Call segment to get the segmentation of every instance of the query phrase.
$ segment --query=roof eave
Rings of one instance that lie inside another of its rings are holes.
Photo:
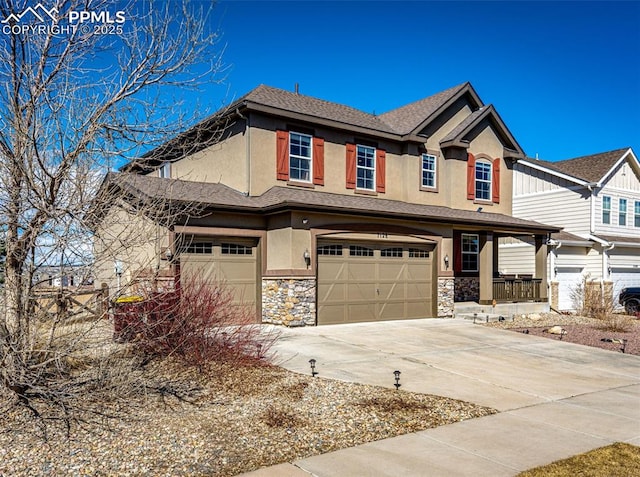
[[[623,162],[627,161],[628,156],[630,155],[634,158],[631,148],[628,148],[616,162],[605,174],[598,182],[598,186],[600,187],[612,176],[614,172]]]
[[[365,210],[352,207],[341,207],[311,204],[289,200],[257,209],[263,213],[274,213],[290,209],[317,211],[325,213],[344,213],[391,218],[416,218],[444,224],[490,226],[529,232],[543,232],[548,233],[559,232],[561,228],[544,224],[521,224],[507,223],[480,218],[456,218],[448,216],[427,215],[420,213]]]
[[[597,186],[597,183],[592,183],[588,181],[551,169],[547,167],[542,166],[530,160],[522,160],[517,162],[518,163],[543,172],[548,173],[555,176],[569,181],[575,183],[584,187],[592,187]]]
[[[470,82],[466,82],[460,89],[459,91],[441,105],[421,122],[420,124],[407,134],[413,135],[417,135],[418,132],[422,130],[432,121],[465,94],[468,92],[476,104],[477,107],[482,107],[484,104]]]
[[[311,115],[289,111],[285,109],[264,105],[260,103],[256,103],[248,100],[246,106],[249,111],[254,111],[269,115],[277,116],[304,122],[311,123],[328,127],[335,129],[339,129],[366,135],[370,136],[374,136],[394,141],[402,141],[401,135],[377,129],[358,126],[344,122],[333,120]]]

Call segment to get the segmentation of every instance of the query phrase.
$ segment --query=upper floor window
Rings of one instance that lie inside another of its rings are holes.
[[[290,179],[305,182],[311,182],[312,164],[312,136],[294,132],[290,132],[290,156],[289,160],[290,168]]]
[[[461,237],[462,271],[470,272],[474,272],[478,271],[479,237],[477,234],[462,234]]]
[[[371,190],[375,190],[375,162],[375,148],[367,146],[357,145],[356,187],[359,189]]]
[[[276,130],[276,174],[277,180],[292,181],[307,183],[312,183],[316,185],[324,185],[324,139],[307,134],[282,130]]]
[[[602,223],[605,224],[610,224],[611,218],[611,197],[607,196],[603,196],[602,201]]]
[[[490,163],[482,161],[477,161],[475,167],[475,198],[478,200],[482,200],[491,201],[491,195],[492,167]]]
[[[429,154],[422,154],[422,187],[429,188],[436,188],[436,156]]]
[[[640,201],[635,201],[634,208],[634,226],[636,227],[640,227]]]
[[[159,177],[162,178],[170,178],[170,162],[164,162],[160,167],[158,170],[159,172]]]
[[[619,211],[618,222],[620,226],[626,226],[627,210],[627,199],[621,198],[619,200]]]

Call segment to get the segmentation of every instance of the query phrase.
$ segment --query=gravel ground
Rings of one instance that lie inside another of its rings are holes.
[[[38,437],[36,424],[25,411],[14,410],[0,415],[0,476],[64,476],[68,475],[119,476],[230,476],[262,467],[407,433],[494,413],[494,410],[451,399],[329,380],[296,374],[276,367],[229,368],[220,365],[209,380],[195,374],[179,377],[191,388],[198,388],[190,397],[195,404],[187,404],[175,398],[148,397],[103,405],[102,412],[122,416],[99,425],[88,425],[74,430],[69,440],[61,429],[51,433],[46,443]]]
[[[636,355],[640,355],[640,320],[624,315],[616,315],[612,318],[624,331],[612,331],[608,323],[601,320],[579,316],[550,313],[516,317],[513,321],[495,322],[482,325],[487,326],[512,330],[518,332],[523,332],[552,339],[559,340],[561,335],[548,333],[546,330],[553,326],[559,326],[567,332],[562,335],[562,340],[570,342],[617,352],[621,352],[622,344],[617,342],[611,342],[607,340],[626,340],[625,353]]]
[[[151,394],[108,403],[100,403],[102,416],[118,416],[74,427],[68,439],[64,429],[50,422],[48,440],[44,441],[36,421],[24,409],[14,408],[6,411],[9,398],[0,394],[0,477],[89,475],[96,476],[229,476],[263,467],[390,437],[495,413],[491,409],[456,400],[300,375],[272,366],[236,368],[219,364],[207,375],[184,371],[166,362],[150,370],[156,380],[172,383],[190,403],[168,395]],[[603,337],[627,339],[626,353],[640,355],[640,320],[628,320],[629,332],[603,331],[601,321],[571,315],[543,314],[518,317],[513,320],[482,325],[558,339],[560,337],[543,331],[557,324],[567,331],[562,340],[620,352],[620,344],[600,341]]]

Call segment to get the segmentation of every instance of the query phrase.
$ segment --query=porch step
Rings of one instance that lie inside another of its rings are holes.
[[[510,303],[500,303],[495,306],[489,305],[481,305],[475,302],[455,302],[453,317],[473,320],[475,314],[477,320],[482,320],[486,322],[488,316],[490,321],[498,321],[500,316],[510,321],[513,316],[519,316],[524,314],[537,313],[544,313],[549,311],[549,304],[544,302]]]
[[[498,314],[476,313],[462,313],[460,314],[456,314],[456,318],[462,318],[460,319],[470,320],[479,323],[493,322],[502,321],[513,321],[514,315],[505,314],[505,315]]]

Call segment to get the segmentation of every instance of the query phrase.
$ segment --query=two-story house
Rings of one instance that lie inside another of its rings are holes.
[[[109,176],[103,189],[124,192],[126,201],[158,203],[167,198],[176,203],[197,205],[198,213],[184,214],[169,223],[158,219],[158,232],[129,257],[120,257],[126,279],[150,275],[171,267],[183,274],[198,272],[225,280],[245,302],[253,303],[261,321],[297,325],[452,316],[456,302],[530,301],[547,308],[547,243],[549,235],[560,228],[512,216],[513,164],[526,156],[492,105],[485,105],[469,82],[380,115],[370,114],[347,106],[267,86],[259,86],[216,115]],[[498,276],[498,241],[500,237],[531,237],[534,271],[516,283]],[[107,238],[119,235],[108,228],[130,229],[126,212],[111,210],[97,241],[96,252],[99,256]],[[113,266],[97,271],[96,283],[113,279]]]
[[[562,232],[552,234],[548,268],[551,288],[551,306],[561,310],[574,310],[574,292],[585,276],[601,284],[617,304],[619,292],[624,286],[640,286],[640,165],[636,156],[629,147],[612,151],[556,162],[550,162],[528,158],[519,160],[514,167],[513,190],[513,215],[563,227]],[[517,240],[510,238],[501,240],[499,269],[505,273],[532,272],[535,264],[530,258],[531,239]]]

